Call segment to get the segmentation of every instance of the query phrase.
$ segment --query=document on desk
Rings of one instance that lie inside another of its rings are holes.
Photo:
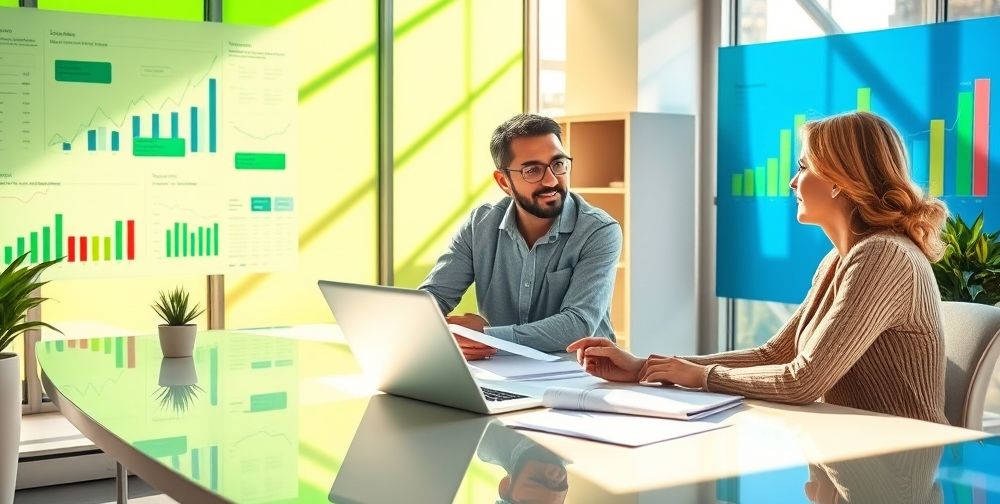
[[[673,387],[635,385],[631,384],[601,383],[596,385],[581,388],[561,387],[550,387],[543,394],[543,405],[550,408],[614,413],[683,420],[697,420],[740,405],[744,398],[740,396],[689,390]]]
[[[553,409],[546,411],[525,414],[503,421],[506,425],[513,428],[540,431],[631,447],[637,447],[727,427],[720,422],[704,421],[680,421],[667,419],[617,414]]]
[[[552,362],[560,359],[560,357],[544,353],[529,347],[508,341],[493,337],[483,333],[454,324],[449,324],[448,327],[451,332],[497,349],[536,360]]]
[[[589,376],[576,361],[562,360],[551,362],[541,361],[518,355],[500,355],[488,360],[480,360],[467,363],[477,379],[492,380],[534,381],[549,380],[557,380]]]

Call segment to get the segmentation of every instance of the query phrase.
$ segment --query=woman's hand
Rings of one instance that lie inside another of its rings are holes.
[[[638,382],[659,382],[665,384],[674,384],[688,388],[701,389],[704,385],[706,367],[675,357],[649,357],[638,372]]]
[[[567,352],[576,352],[578,361],[589,374],[611,381],[622,382],[638,382],[639,372],[645,361],[619,348],[610,339],[599,337],[590,337],[578,340],[570,344],[567,348]]]

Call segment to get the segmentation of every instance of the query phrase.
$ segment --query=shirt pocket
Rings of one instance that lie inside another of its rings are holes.
[[[561,306],[566,295],[572,278],[573,268],[571,267],[560,270],[546,273],[545,278],[545,285],[540,293],[540,297],[544,302],[547,312],[552,313],[557,312]]]

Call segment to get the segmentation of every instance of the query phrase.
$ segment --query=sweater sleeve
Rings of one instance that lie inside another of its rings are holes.
[[[739,368],[775,364],[782,364],[790,362],[796,356],[795,343],[797,331],[803,312],[813,298],[815,293],[817,280],[823,277],[837,255],[834,249],[822,260],[812,280],[811,288],[804,302],[800,304],[793,314],[779,331],[761,346],[754,348],[724,352],[700,356],[685,356],[680,358],[702,365],[710,365],[717,364],[733,368]]]
[[[913,303],[913,264],[899,245],[883,239],[869,239],[857,244],[845,257],[838,275],[843,277],[830,285],[836,292],[831,308],[822,316],[798,353],[790,362],[739,368],[721,365],[712,366],[706,377],[706,384],[709,391],[739,394],[749,398],[796,404],[807,404],[820,398],[847,373],[882,333],[902,322]]]
[[[790,318],[778,332],[762,345],[754,348],[724,352],[700,356],[685,356],[681,358],[700,365],[708,365],[717,364],[737,368],[783,363],[791,361],[795,355],[795,336],[804,304],[799,306]]]

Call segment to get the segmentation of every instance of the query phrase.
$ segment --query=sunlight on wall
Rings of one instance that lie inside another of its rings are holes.
[[[489,140],[495,126],[522,110],[522,7],[520,2],[474,2],[470,0],[404,0],[395,3],[396,30],[419,13],[430,13],[423,22],[404,37],[397,38],[394,49],[394,89],[396,173],[394,181],[394,260],[397,286],[414,287],[420,283],[448,244],[452,235],[475,207],[485,202],[495,202],[504,196],[492,179],[493,165],[489,153]],[[468,294],[456,311],[477,311],[473,297]]]

